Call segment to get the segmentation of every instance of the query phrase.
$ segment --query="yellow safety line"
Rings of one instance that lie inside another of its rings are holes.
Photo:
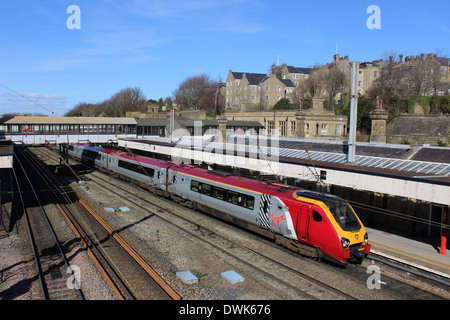
[[[450,264],[440,261],[430,258],[414,253],[404,250],[397,248],[384,244],[371,240],[370,239],[369,243],[374,243],[383,246],[391,248],[396,250],[397,251],[401,251],[408,254],[414,255],[418,257],[422,258],[435,262],[450,266]]]

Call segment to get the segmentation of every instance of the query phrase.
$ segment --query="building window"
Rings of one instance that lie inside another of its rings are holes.
[[[285,137],[286,135],[286,121],[279,121],[280,132],[280,136]]]
[[[266,86],[265,89],[265,91],[269,91],[270,90],[269,86]]]
[[[281,96],[277,96],[277,100],[278,102],[281,98]]]
[[[267,135],[271,135],[274,129],[274,121],[268,121],[267,124]]]
[[[255,101],[255,95],[252,95],[251,98],[252,101]]]
[[[265,95],[265,100],[268,101],[269,99],[269,95]]]
[[[256,86],[251,86],[251,90],[254,91],[256,91]]]
[[[296,134],[296,121],[290,121],[291,135],[295,136]]]
[[[341,126],[340,124],[336,124],[335,134],[336,136],[340,136],[341,134]]]
[[[299,75],[297,74],[293,74],[293,79],[299,79]]]
[[[378,71],[374,71],[374,78],[377,78],[378,76]]]
[[[321,135],[327,135],[327,124],[322,124],[321,127]]]

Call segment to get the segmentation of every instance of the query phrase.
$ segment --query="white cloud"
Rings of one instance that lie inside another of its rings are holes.
[[[0,93],[0,111],[2,114],[7,113],[41,113],[51,115],[52,111],[56,115],[61,115],[66,112],[60,110],[67,110],[67,100],[65,96],[61,95],[54,95],[42,94],[34,92],[19,93],[11,92],[7,92],[5,93]]]

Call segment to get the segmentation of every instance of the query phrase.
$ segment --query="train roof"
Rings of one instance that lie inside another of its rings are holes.
[[[105,153],[125,159],[133,161],[137,161],[136,160],[142,164],[147,164],[157,166],[164,168],[170,167],[169,166],[173,164],[169,162],[164,160],[155,159],[143,156],[136,155],[134,156],[127,153],[123,151],[120,151],[112,149],[106,149],[102,148],[101,152]]]
[[[189,165],[178,165],[171,168],[172,169],[182,173],[200,178],[209,180],[244,189],[266,194],[268,194],[290,198],[293,198],[293,192],[300,189],[295,187],[277,183],[269,183],[250,178],[242,177],[210,170],[204,169]]]
[[[245,177],[236,176],[229,173],[204,169],[196,166],[181,164],[177,165],[171,162],[137,155],[133,156],[126,152],[113,149],[108,149],[100,147],[92,147],[84,145],[87,148],[105,153],[132,161],[138,161],[142,164],[146,164],[166,168],[171,167],[172,170],[192,176],[216,182],[250,191],[273,195],[279,197],[293,199],[295,195],[319,201],[333,202],[341,198],[335,196],[324,194],[317,192],[306,190],[291,186],[279,183],[271,183]]]
[[[91,146],[87,145],[83,148],[85,149],[94,151],[99,152],[103,150],[105,148],[95,146]]]

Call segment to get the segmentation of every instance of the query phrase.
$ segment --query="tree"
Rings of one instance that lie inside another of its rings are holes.
[[[200,109],[219,114],[223,111],[225,103],[223,95],[221,91],[221,81],[213,81],[208,75],[203,74],[189,77],[182,81],[177,89],[173,93],[178,105],[182,108],[198,110]]]
[[[127,111],[145,111],[146,103],[147,100],[143,94],[141,88],[135,87],[133,88],[127,88],[120,91],[112,96],[106,103],[106,107],[104,111],[108,116],[115,117],[121,117],[125,116]]]
[[[135,87],[133,88],[129,88],[123,89],[108,99],[102,102],[96,104],[83,102],[78,103],[73,109],[66,113],[66,116],[78,116],[95,117],[104,114],[111,117],[124,117],[127,111],[146,111],[145,109],[147,101],[140,87]]]
[[[206,94],[210,94],[210,92],[206,92],[208,88],[212,88],[216,86],[216,84],[207,74],[202,74],[189,77],[185,79],[181,82],[179,86],[173,93],[178,105],[183,108],[190,109],[201,109],[201,101],[202,97]],[[209,99],[204,98],[203,103]]]
[[[357,128],[362,134],[367,134],[371,132],[371,122],[370,113],[375,107],[375,103],[365,95],[361,95],[363,96],[358,97],[357,121]],[[350,120],[350,102],[344,105],[342,112],[342,114],[347,116]]]
[[[338,92],[343,93],[345,82],[345,74],[341,71],[335,68],[331,68],[326,73],[324,79],[324,86],[327,96],[329,110],[330,109],[334,110],[335,101],[335,97]]]
[[[273,110],[281,110],[290,109],[291,107],[291,105],[289,99],[285,98],[281,98],[273,107]]]

